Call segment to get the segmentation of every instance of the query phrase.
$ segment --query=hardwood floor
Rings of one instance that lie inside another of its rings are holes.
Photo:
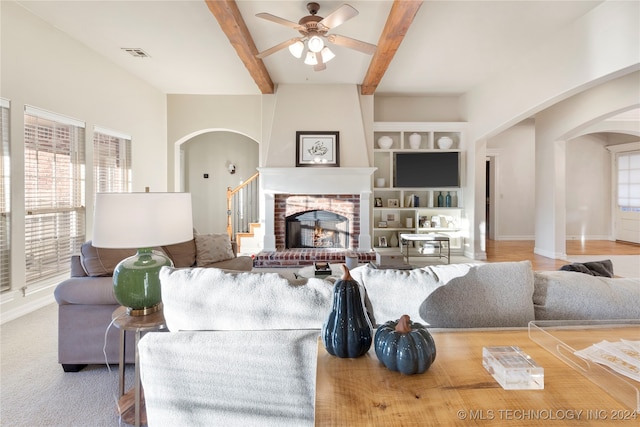
[[[487,240],[486,244],[487,262],[493,262],[531,260],[534,270],[556,270],[570,261],[548,258],[540,255],[534,254],[534,241],[503,241]],[[640,245],[618,241],[614,242],[610,241],[591,241],[583,242],[575,240],[566,241],[566,247],[567,255],[640,255]]]

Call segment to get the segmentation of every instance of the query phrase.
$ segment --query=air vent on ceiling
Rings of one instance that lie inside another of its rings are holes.
[[[150,57],[143,49],[139,48],[123,48],[121,49],[127,52],[133,56],[137,58],[145,58]]]

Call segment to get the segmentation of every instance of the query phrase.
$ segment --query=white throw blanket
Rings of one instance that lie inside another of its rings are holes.
[[[273,331],[208,331],[156,332],[146,334],[139,343],[141,378],[144,388],[148,425],[155,427],[210,427],[214,426],[235,427],[312,427],[314,422],[315,382],[318,330],[299,330]]]

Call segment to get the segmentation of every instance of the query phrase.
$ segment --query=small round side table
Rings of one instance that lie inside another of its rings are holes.
[[[128,424],[134,425],[138,427],[142,424],[147,424],[146,415],[143,398],[141,396],[141,392],[138,345],[142,333],[166,329],[165,321],[162,310],[147,315],[137,316],[130,316],[127,311],[127,307],[120,307],[113,312],[112,316],[115,326],[120,329],[119,358],[119,410],[123,420]],[[134,366],[134,387],[125,393],[124,369],[125,365],[126,343],[125,337],[127,331],[132,331],[135,333]]]

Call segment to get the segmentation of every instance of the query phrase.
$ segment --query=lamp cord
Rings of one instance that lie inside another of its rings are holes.
[[[105,331],[104,337],[103,352],[104,357],[109,376],[112,376],[112,371],[108,359],[106,350],[107,346],[108,337],[108,333],[111,328],[118,319],[126,315],[127,315],[126,311],[121,314],[113,319],[107,327]],[[123,426],[123,421],[120,409],[119,398],[114,392],[113,397],[119,414],[118,419],[118,426]],[[126,354],[125,357],[126,360]]]

